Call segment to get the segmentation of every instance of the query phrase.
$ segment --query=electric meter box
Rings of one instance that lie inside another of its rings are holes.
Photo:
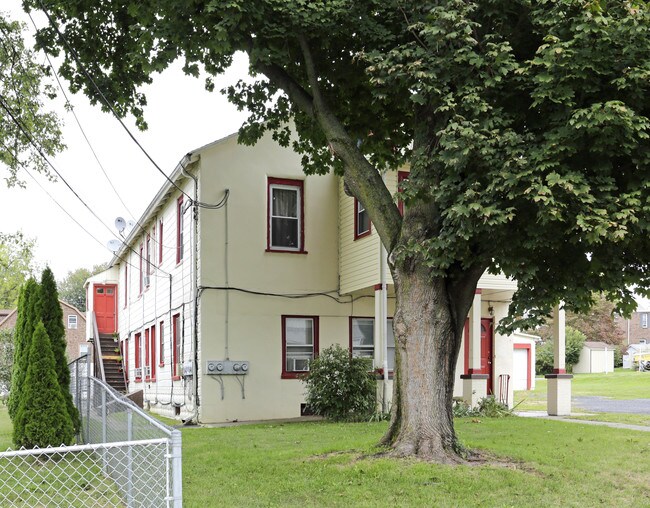
[[[244,375],[248,373],[249,369],[249,361],[217,360],[208,360],[206,363],[206,369],[205,373],[208,375]]]

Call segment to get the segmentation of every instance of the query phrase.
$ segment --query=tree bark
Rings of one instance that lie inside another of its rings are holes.
[[[459,463],[463,461],[453,425],[452,402],[456,367],[462,336],[462,325],[456,313],[445,279],[431,279],[421,270],[410,273],[395,268],[393,274],[397,296],[397,306],[393,321],[396,346],[396,375],[393,386],[393,403],[391,424],[382,442],[391,446],[391,456],[413,456],[442,463]]]

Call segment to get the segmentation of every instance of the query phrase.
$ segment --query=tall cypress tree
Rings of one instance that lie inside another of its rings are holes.
[[[74,430],[70,416],[67,412],[66,402],[58,383],[54,356],[49,338],[42,322],[39,321],[35,328],[28,353],[28,365],[22,393],[14,422],[14,444],[28,448],[52,446],[71,443],[74,436]]]
[[[26,375],[30,346],[35,324],[35,320],[40,320],[40,309],[39,284],[31,277],[22,287],[17,310],[17,320],[15,328],[14,341],[14,362],[12,372],[12,384],[8,404],[8,410],[11,419],[14,421],[20,401],[22,390]]]
[[[71,418],[76,433],[79,429],[80,424],[78,411],[75,406],[70,391],[70,374],[66,352],[67,344],[63,319],[63,312],[58,297],[58,290],[54,276],[50,268],[46,267],[42,274],[41,281],[41,305],[42,319],[45,329],[50,340],[55,363],[55,368],[59,385],[66,404],[67,411]]]

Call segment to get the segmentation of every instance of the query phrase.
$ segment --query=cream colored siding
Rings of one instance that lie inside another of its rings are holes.
[[[378,234],[373,226],[371,226],[371,235],[354,240],[354,198],[347,196],[344,191],[343,180],[339,179],[339,221],[340,265],[340,285],[342,294],[348,294],[365,288],[372,287],[380,282],[379,265],[380,243]]]

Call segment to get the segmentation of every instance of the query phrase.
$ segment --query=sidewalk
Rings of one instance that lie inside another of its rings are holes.
[[[581,420],[575,419],[570,416],[550,416],[544,411],[515,411],[516,416],[534,418],[539,418],[551,420],[556,420],[588,425],[606,426],[608,427],[639,431],[650,432],[650,426],[645,426],[612,422],[608,422],[588,420]],[[591,413],[573,413],[572,416],[589,416]]]

